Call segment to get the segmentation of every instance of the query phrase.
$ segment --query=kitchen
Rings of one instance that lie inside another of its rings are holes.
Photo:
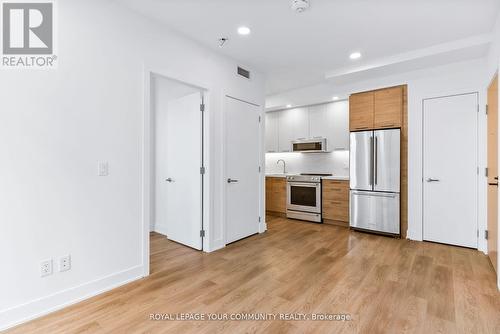
[[[286,109],[267,111],[265,120],[266,158],[266,213],[270,216],[284,217],[309,222],[329,224],[363,231],[400,237],[406,236],[407,217],[406,213],[407,193],[406,167],[407,137],[407,85],[403,85],[352,94],[346,101],[333,97],[331,102],[297,107],[289,105]]]

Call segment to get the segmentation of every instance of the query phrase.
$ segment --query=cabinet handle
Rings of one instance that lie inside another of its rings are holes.
[[[387,124],[381,126],[383,127],[394,127],[397,125],[394,123],[390,123],[392,124]]]

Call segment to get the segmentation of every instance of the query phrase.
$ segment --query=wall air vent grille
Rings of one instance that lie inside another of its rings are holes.
[[[247,70],[243,68],[238,66],[237,69],[237,74],[247,79],[250,79],[250,71]]]

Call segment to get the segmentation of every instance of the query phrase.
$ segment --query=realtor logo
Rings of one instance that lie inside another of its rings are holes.
[[[50,1],[26,3],[16,2],[4,2],[2,5],[2,44],[3,48],[2,67],[19,68],[47,68],[54,67],[57,58],[54,54],[54,3]]]

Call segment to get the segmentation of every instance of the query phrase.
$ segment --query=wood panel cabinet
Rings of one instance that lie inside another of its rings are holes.
[[[374,123],[374,106],[375,102],[374,97],[374,92],[365,92],[351,95],[349,101],[349,125],[350,131],[354,131],[365,130],[373,129]]]
[[[279,177],[266,177],[266,210],[268,214],[275,215],[280,215],[284,216],[286,213],[286,179]]]
[[[324,222],[349,227],[349,181],[339,180],[322,180],[322,214]]]
[[[266,152],[269,153],[275,152],[279,152],[279,146],[278,137],[279,129],[278,124],[279,116],[279,112],[270,112],[265,114],[265,144]]]
[[[401,86],[374,91],[374,129],[393,128],[401,127],[403,104],[403,90]]]
[[[398,128],[402,127],[403,107],[404,93],[403,86],[397,86],[368,92],[358,93],[351,95],[349,100],[350,106],[350,131],[354,131],[389,128]]]

